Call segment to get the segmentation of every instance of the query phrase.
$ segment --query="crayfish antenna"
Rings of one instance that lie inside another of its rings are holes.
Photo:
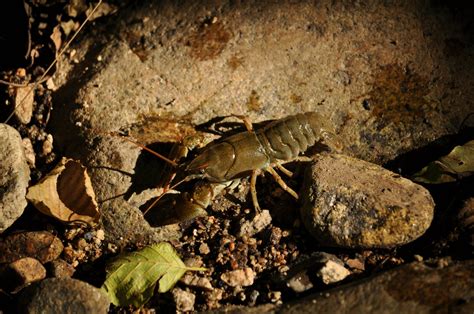
[[[136,142],[129,138],[128,137],[119,135],[113,132],[111,132],[110,135],[119,137],[133,144],[150,153],[164,161],[169,164],[175,168],[178,168],[179,165],[174,161],[162,155],[143,145],[137,142]]]

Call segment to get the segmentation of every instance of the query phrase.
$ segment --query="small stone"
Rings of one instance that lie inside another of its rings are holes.
[[[192,311],[194,310],[195,296],[193,293],[183,290],[179,288],[174,288],[172,291],[173,298],[175,302],[177,311],[187,312]]]
[[[36,157],[31,140],[28,138],[23,138],[22,141],[26,160],[30,166],[31,167],[35,167],[35,163],[36,161],[35,157]]]
[[[430,225],[433,218],[434,202],[428,191],[419,185],[377,165],[340,154],[318,154],[306,173],[304,186],[302,194],[303,204],[301,211],[302,220],[310,233],[320,242],[325,245],[352,248],[390,248],[402,245],[412,241],[421,236]]]
[[[48,134],[44,142],[43,141],[42,150],[42,156],[44,156],[48,155],[52,152],[53,148],[53,138],[51,134]]]
[[[419,262],[423,261],[423,256],[416,254],[413,256],[414,260]]]
[[[359,271],[364,271],[365,269],[365,264],[360,259],[356,258],[352,259],[349,259],[345,261],[346,265],[350,267],[352,269],[361,270]]]
[[[28,257],[26,257],[15,261],[9,264],[5,270],[1,274],[2,287],[5,283],[6,287],[4,288],[8,291],[16,292],[28,285],[34,282],[44,279],[46,276],[46,271],[42,264],[38,260]]]
[[[205,255],[210,253],[210,249],[208,245],[206,244],[208,243],[201,243],[201,245],[199,247],[199,252],[204,255]]]
[[[79,238],[79,240],[78,238],[76,242],[75,240],[75,245],[76,249],[81,250],[86,250],[86,248],[87,248],[89,244],[87,243],[86,239],[82,238]]]
[[[194,274],[187,272],[180,280],[181,282],[188,286],[199,288],[206,290],[211,290],[214,288],[213,287],[209,279],[204,277],[200,277]]]
[[[24,257],[30,257],[38,259],[43,264],[55,259],[60,255],[64,248],[62,242],[54,235],[46,231],[33,231],[31,232],[25,232],[13,234],[8,236],[3,239],[0,239],[0,259],[0,263],[10,263]]]
[[[54,91],[57,89],[57,88],[54,82],[53,78],[49,78],[46,82],[46,85],[47,89]]]
[[[24,87],[16,87],[14,90],[15,115],[19,122],[23,124],[27,124],[30,123],[32,117],[34,101],[34,96],[35,92],[34,88],[34,84],[29,84]]]
[[[0,124],[0,215],[0,234],[15,222],[22,214],[27,204],[25,197],[30,177],[30,172],[26,158],[22,140],[19,133],[13,128],[5,124]]]
[[[250,268],[248,267],[243,269],[239,269],[227,272],[221,275],[221,279],[228,285],[232,287],[243,286],[248,286],[252,285],[254,281],[255,275],[254,271]]]
[[[75,271],[75,268],[71,265],[62,259],[57,259],[49,263],[49,271],[53,277],[59,278],[72,277]]]
[[[18,68],[16,72],[16,75],[21,78],[24,78],[26,75],[26,69],[22,68]]]
[[[18,299],[18,310],[22,313],[107,313],[109,307],[110,301],[105,293],[98,288],[79,280],[68,278],[48,278],[32,285],[22,291]]]
[[[207,305],[210,309],[219,307],[219,301],[222,300],[224,293],[223,289],[216,288],[210,291],[206,291],[205,290],[204,295],[206,299]]]
[[[268,210],[262,210],[261,212],[256,215],[255,216],[251,221],[245,221],[241,226],[239,231],[237,235],[240,237],[246,236],[251,237],[263,230],[263,229],[271,223],[272,219],[270,214]]]
[[[281,295],[282,295],[280,291],[271,291],[268,293],[268,297],[272,303],[281,304]]]
[[[310,280],[306,271],[304,271],[292,277],[287,281],[287,286],[291,288],[295,292],[299,293],[303,292],[312,288],[313,286],[312,282]]]
[[[105,233],[103,229],[98,229],[100,230],[97,230],[96,234],[96,238],[101,241],[103,241],[105,238]]]
[[[346,278],[346,277],[352,273],[343,266],[336,262],[331,260],[327,260],[323,266],[317,271],[316,275],[326,284],[332,284],[340,281]]]

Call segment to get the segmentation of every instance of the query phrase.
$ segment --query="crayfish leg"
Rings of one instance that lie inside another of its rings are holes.
[[[261,209],[258,202],[256,188],[256,182],[259,171],[257,170],[253,170],[252,173],[250,183],[250,190],[253,204],[255,209],[257,213],[261,213]]]
[[[276,181],[280,186],[280,187],[291,195],[297,200],[299,199],[299,197],[297,193],[287,185],[277,172],[270,166],[265,169],[265,170],[271,174],[275,179]]]
[[[291,178],[293,176],[293,172],[287,169],[283,166],[284,165],[279,164],[274,165],[282,172],[287,176]]]

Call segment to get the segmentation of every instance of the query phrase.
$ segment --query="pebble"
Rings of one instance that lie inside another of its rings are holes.
[[[15,293],[22,289],[24,287],[34,282],[44,279],[46,276],[46,270],[43,266],[38,260],[28,257],[24,257],[26,258],[19,259],[9,264],[4,271],[1,272],[0,277],[1,277],[2,287],[8,291]]]
[[[393,248],[410,242],[421,236],[429,227],[433,218],[434,202],[428,191],[419,185],[377,165],[344,155],[336,154],[318,154],[305,174],[305,181],[302,194],[303,204],[300,211],[303,221],[308,231],[323,245],[350,248]]]
[[[246,268],[229,271],[221,275],[221,279],[228,285],[232,287],[243,286],[248,286],[252,285],[254,281],[255,275],[254,271],[251,268],[247,267]]]
[[[22,290],[18,300],[18,312],[23,313],[85,313],[107,313],[110,302],[106,294],[99,289],[89,284],[76,279],[66,278],[48,278],[38,283],[36,283]]]
[[[263,229],[271,223],[272,219],[270,214],[268,210],[262,210],[260,213],[256,214],[254,218],[252,220],[243,222],[237,235],[240,237],[245,236],[251,237],[263,230]]]
[[[53,136],[50,134],[48,134],[44,142],[43,141],[42,150],[42,156],[45,156],[51,153],[53,149]]]
[[[199,251],[201,255],[202,254],[205,255],[210,253],[210,249],[207,243],[201,243],[199,247]]]
[[[34,150],[31,140],[28,138],[23,138],[22,140],[23,146],[25,153],[25,157],[29,165],[33,168],[35,167],[36,160],[36,156]]]
[[[25,87],[19,87],[15,88],[16,93],[15,98],[15,116],[21,124],[26,124],[30,123],[32,117],[34,101],[34,95],[35,93],[33,84],[29,84]]]
[[[73,266],[62,259],[57,259],[49,263],[48,268],[49,271],[53,277],[59,278],[72,277],[75,271],[75,269]]]
[[[12,234],[0,240],[0,259],[0,263],[11,263],[24,257],[31,257],[37,259],[43,264],[56,259],[60,255],[63,250],[63,245],[59,238],[58,238],[49,232],[45,231],[33,231],[31,232],[24,232]]]
[[[177,311],[187,312],[195,310],[194,309],[194,305],[196,297],[193,293],[183,290],[179,288],[174,288],[172,291],[173,298],[175,302]]]
[[[300,293],[308,290],[314,287],[306,271],[303,271],[290,278],[287,282],[287,286],[297,293]]]
[[[347,266],[348,266],[352,269],[360,271],[364,271],[365,269],[365,265],[363,261],[361,259],[357,258],[352,258],[354,259],[347,259],[345,262]]]
[[[352,273],[342,265],[336,262],[331,260],[327,260],[323,266],[317,271],[316,275],[321,279],[324,284],[332,284],[341,281]]]
[[[19,133],[13,128],[5,124],[0,124],[0,214],[0,234],[4,231],[16,221],[22,214],[27,204],[25,197],[30,177],[30,170],[26,158],[22,140]]]
[[[213,287],[209,279],[204,277],[200,277],[196,275],[189,272],[187,272],[179,281],[188,286],[199,288],[206,290],[210,290],[209,291],[213,289]]]

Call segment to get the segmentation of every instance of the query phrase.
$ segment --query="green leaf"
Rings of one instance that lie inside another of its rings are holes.
[[[205,268],[198,268],[186,267],[175,251],[171,244],[164,242],[146,247],[142,250],[121,255],[107,266],[107,276],[102,288],[109,296],[113,304],[119,306],[133,305],[139,307],[146,303],[153,295],[155,286],[158,280],[159,287],[158,291],[162,293],[171,289],[187,270],[205,270]]]
[[[425,167],[413,176],[413,180],[419,182],[423,183],[438,184],[456,181],[459,177],[470,175],[474,172],[474,140],[468,142],[461,146],[457,146],[447,155],[442,157],[437,160],[430,163]]]

